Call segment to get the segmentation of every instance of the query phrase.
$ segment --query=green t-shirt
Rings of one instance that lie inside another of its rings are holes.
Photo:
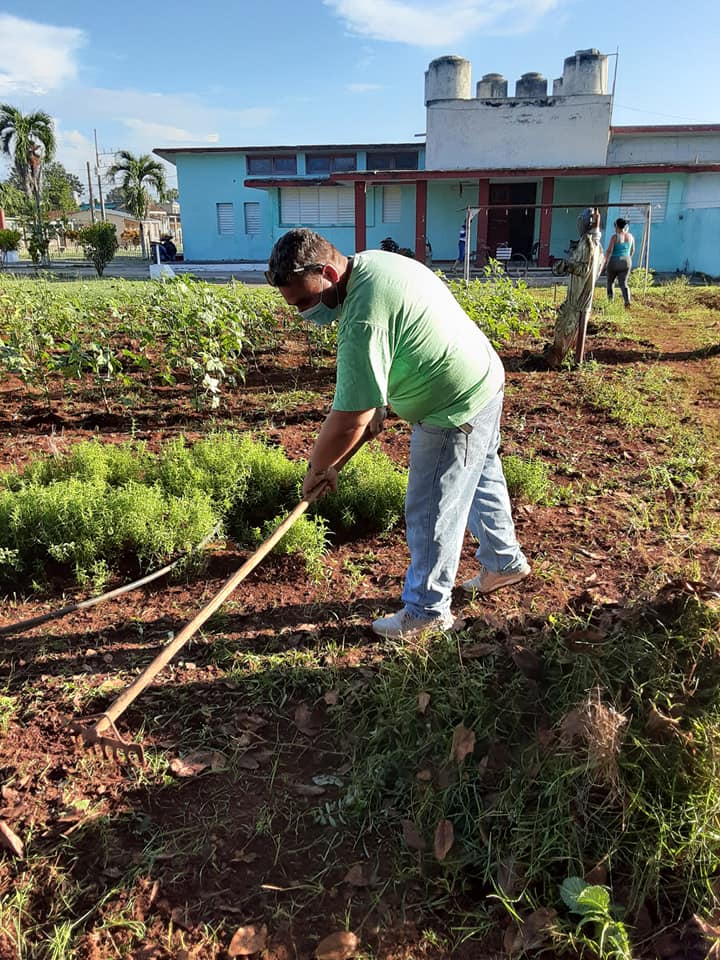
[[[442,280],[422,264],[400,255],[381,251],[367,251],[355,256],[345,299],[339,317],[336,392],[332,408],[343,411],[365,410],[388,403],[399,416],[412,423],[420,421],[439,427],[459,426],[474,416],[493,399],[505,383],[503,365],[487,338],[464,312]]]

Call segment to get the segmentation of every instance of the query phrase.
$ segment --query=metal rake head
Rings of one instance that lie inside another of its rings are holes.
[[[71,721],[70,726],[85,749],[101,752],[103,757],[122,761],[131,762],[134,756],[141,766],[144,762],[144,751],[142,745],[129,742],[123,739],[112,720],[105,714],[99,714],[77,721]]]

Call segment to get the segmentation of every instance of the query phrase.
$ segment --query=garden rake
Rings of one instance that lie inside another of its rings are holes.
[[[71,721],[70,726],[86,749],[99,749],[104,757],[116,759],[124,757],[129,763],[134,756],[141,765],[144,761],[144,751],[142,745],[126,741],[116,728],[115,722],[149,685],[175,655],[225,601],[248,575],[272,549],[314,501],[318,499],[328,485],[322,480],[297,506],[241,567],[227,580],[220,590],[183,628],[161,651],[144,671],[122,692],[104,712],[76,721]],[[352,449],[334,466],[339,471],[369,438],[370,434],[367,430]]]

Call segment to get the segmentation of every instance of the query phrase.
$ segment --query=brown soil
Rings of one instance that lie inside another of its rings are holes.
[[[318,729],[310,735],[296,723],[298,700],[250,709],[241,684],[218,665],[217,636],[225,649],[262,653],[310,649],[356,673],[358,683],[372,682],[372,665],[383,653],[367,626],[377,612],[397,608],[407,559],[402,532],[339,545],[328,554],[326,580],[313,585],[297,558],[269,558],[245,581],[232,600],[121,719],[121,731],[174,759],[191,745],[222,754],[223,745],[243,737],[248,746],[240,773],[210,766],[178,783],[86,755],[72,737],[66,721],[104,709],[112,696],[216,591],[243,559],[230,544],[212,550],[202,574],[152,587],[0,642],[0,668],[21,704],[0,743],[1,817],[25,840],[27,860],[0,859],[0,896],[8,900],[32,868],[34,880],[26,908],[36,945],[62,918],[63,885],[79,883],[84,901],[72,909],[84,932],[78,957],[224,957],[233,931],[244,924],[268,924],[267,959],[309,958],[318,939],[348,924],[376,957],[391,960],[441,960],[448,949],[423,933],[430,926],[442,930],[442,911],[429,911],[419,882],[398,883],[392,844],[353,836],[328,820],[312,822],[302,814],[322,797],[331,806],[339,787],[312,778],[340,778],[347,772],[348,749],[324,730],[325,703],[311,704]],[[533,566],[533,575],[519,586],[475,603],[457,595],[456,610],[477,626],[521,625],[563,611],[623,605],[653,594],[694,562],[702,581],[718,581],[718,550],[686,543],[670,551],[664,530],[632,534],[633,496],[647,467],[664,455],[658,435],[627,431],[583,403],[576,373],[538,370],[536,344],[503,351],[508,377],[503,452],[540,457],[550,466],[554,484],[578,483],[606,490],[609,477],[618,481],[612,497],[599,492],[581,505],[515,506],[518,537]],[[0,385],[0,466],[15,467],[93,436],[117,443],[132,435],[154,447],[181,433],[192,439],[211,428],[257,430],[295,457],[305,457],[325,411],[314,402],[268,412],[268,391],[314,390],[330,405],[334,370],[307,366],[305,344],[291,342],[277,355],[267,355],[215,418],[192,411],[187,384],[152,390],[139,376],[131,408],[110,397],[110,413],[89,389],[54,397],[51,410],[11,379]],[[678,378],[678,414],[708,428],[717,426],[720,401],[718,349],[687,350],[679,323],[657,330],[651,314],[638,314],[643,343],[589,337],[589,354],[611,371],[615,366],[661,364]],[[52,593],[4,598],[0,622],[12,623],[83,597],[67,582],[55,581]],[[407,462],[409,429],[392,418],[379,443],[395,460]],[[468,942],[452,954],[464,960],[489,956],[501,950],[503,929],[488,940]],[[373,874],[370,885],[355,886],[343,878],[359,862]],[[11,929],[0,932],[0,958],[19,957]],[[467,540],[458,578],[474,575],[473,546]],[[716,297],[705,306],[720,312]]]

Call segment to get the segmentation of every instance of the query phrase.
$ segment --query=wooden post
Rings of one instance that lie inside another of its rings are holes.
[[[552,214],[552,206],[554,194],[554,177],[546,177],[542,179],[541,201],[538,254],[538,267],[549,267]]]
[[[366,233],[366,185],[365,181],[358,181],[354,182],[355,200],[355,253],[365,250],[367,246]]]
[[[416,183],[416,219],[415,242],[415,259],[421,263],[425,263],[426,259],[426,221],[427,199],[427,181],[419,179]]]
[[[489,179],[482,179],[478,181],[478,205],[476,243],[476,256],[475,265],[481,267],[485,265],[487,261],[487,243],[489,212],[488,208],[489,198]],[[467,241],[469,245],[470,238],[468,234]]]

